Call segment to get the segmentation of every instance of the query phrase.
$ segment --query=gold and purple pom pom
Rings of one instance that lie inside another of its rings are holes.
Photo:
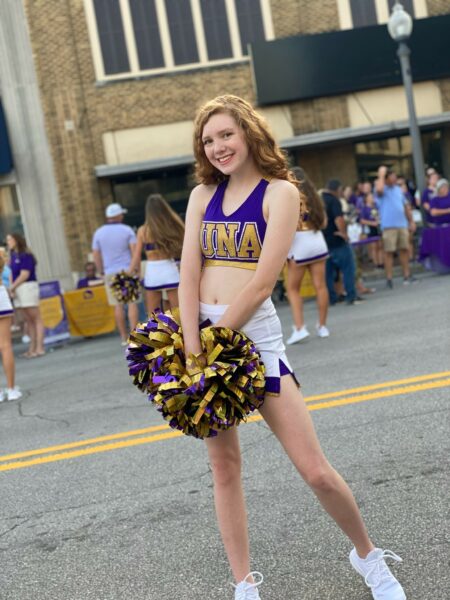
[[[126,304],[139,301],[140,291],[140,283],[138,277],[129,274],[124,271],[121,271],[112,278],[110,285],[113,294],[117,301],[123,304]]]
[[[265,387],[264,366],[252,341],[241,332],[222,327],[204,326],[199,330],[203,352],[202,356],[190,356],[187,368],[178,310],[162,312],[154,312],[147,323],[141,323],[130,335],[126,356],[130,373],[136,386],[148,395],[149,400],[154,403],[172,428],[180,430],[185,434],[199,438],[211,437],[244,421],[250,413],[261,406],[264,400]]]

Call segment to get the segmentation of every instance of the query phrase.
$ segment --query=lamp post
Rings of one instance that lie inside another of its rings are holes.
[[[401,66],[403,83],[405,90],[408,109],[409,121],[409,126],[412,143],[413,162],[417,187],[422,193],[426,186],[424,170],[424,163],[422,146],[420,132],[417,121],[415,109],[410,62],[410,50],[406,42],[412,33],[413,25],[412,17],[404,10],[400,2],[396,2],[393,7],[391,15],[388,22],[388,30],[390,35],[398,44],[398,49],[397,53]]]

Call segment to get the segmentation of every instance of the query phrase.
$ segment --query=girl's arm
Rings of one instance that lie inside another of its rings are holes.
[[[430,214],[433,216],[439,216],[443,215],[450,214],[450,208],[431,208],[430,210]]]
[[[360,224],[363,225],[374,226],[374,227],[378,225],[378,222],[375,220],[370,220],[361,218],[360,220]]]
[[[10,292],[13,293],[18,286],[28,280],[30,276],[30,271],[25,269],[22,269],[19,274],[15,281],[11,283]]]
[[[199,292],[202,264],[199,236],[207,198],[207,186],[199,185],[192,191],[189,201],[186,215],[184,240],[183,244],[180,269],[180,284],[178,290],[180,312],[186,356],[190,354],[198,354],[202,352],[199,334]]]
[[[143,244],[143,227],[139,227],[137,234],[137,239],[136,244],[133,244],[134,248],[133,249],[132,257],[129,268],[129,272],[132,274],[138,271],[139,269],[142,254]]]
[[[296,230],[300,210],[298,190],[294,185],[286,181],[280,180],[269,185],[266,192],[267,198],[268,214],[267,227],[262,250],[254,277],[249,282],[238,294],[218,322],[216,326],[223,326],[238,330],[249,320],[256,310],[271,294],[284,264]]]

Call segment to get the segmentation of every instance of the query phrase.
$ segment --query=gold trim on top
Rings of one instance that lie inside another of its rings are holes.
[[[250,270],[256,270],[257,266],[257,263],[226,260],[205,259],[204,263],[204,267],[223,266],[229,267],[233,267]]]

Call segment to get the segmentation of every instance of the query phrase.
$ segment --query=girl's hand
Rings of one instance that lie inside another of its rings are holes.
[[[186,360],[186,370],[189,376],[191,377],[197,374],[203,370],[207,365],[207,356],[203,353],[196,354],[188,353]]]

